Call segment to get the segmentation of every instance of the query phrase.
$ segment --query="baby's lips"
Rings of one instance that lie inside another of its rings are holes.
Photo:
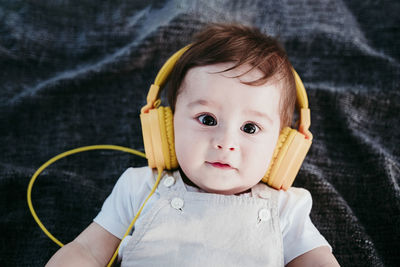
[[[213,166],[214,167],[224,169],[235,169],[234,167],[227,163],[220,161],[217,161],[213,162],[206,162],[209,164]]]

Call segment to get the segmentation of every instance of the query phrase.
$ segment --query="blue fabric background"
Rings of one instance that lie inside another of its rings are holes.
[[[0,1],[0,211],[0,266],[43,266],[58,247],[43,234],[30,215],[26,202],[26,189],[30,178],[36,169],[54,155],[76,147],[95,144],[116,144],[143,150],[139,114],[149,87],[161,65],[172,53],[190,42],[191,35],[208,22],[239,22],[256,26],[264,32],[278,37],[284,45],[295,68],[302,78],[308,91],[312,117],[311,129],[315,140],[294,184],[311,190],[314,202],[311,218],[331,244],[341,266],[399,266],[400,214],[400,128],[399,124],[400,100],[399,86],[400,68],[400,1],[323,0],[296,0],[274,1],[270,0],[152,1],[46,1],[33,1]],[[51,232],[64,243],[69,242],[91,222],[119,176],[128,166],[144,166],[145,160],[120,152],[92,151],[69,157],[54,164],[41,175],[35,185],[32,197],[39,216]]]

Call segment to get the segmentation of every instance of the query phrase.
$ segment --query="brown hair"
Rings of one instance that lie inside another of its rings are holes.
[[[280,108],[281,118],[281,128],[291,125],[296,99],[296,90],[295,83],[291,68],[291,64],[288,59],[285,51],[278,41],[274,38],[260,32],[258,29],[236,24],[211,24],[195,36],[194,41],[190,48],[183,54],[177,62],[169,78],[169,84],[167,90],[167,96],[170,107],[174,111],[177,97],[180,92],[180,88],[185,76],[189,69],[200,66],[211,65],[220,63],[235,62],[234,66],[225,70],[228,71],[243,65],[249,65],[253,67],[247,72],[257,68],[265,75],[257,80],[242,83],[255,86],[265,84],[269,78],[273,78],[283,79],[283,91],[281,94]],[[246,72],[238,76],[246,74]]]

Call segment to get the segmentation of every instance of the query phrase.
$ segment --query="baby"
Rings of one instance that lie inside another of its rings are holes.
[[[255,29],[239,25],[214,24],[207,27],[197,35],[195,41],[179,59],[169,77],[168,98],[173,114],[174,146],[179,169],[172,171],[163,171],[160,183],[135,223],[133,232],[122,240],[118,255],[124,266],[339,266],[328,243],[313,225],[309,217],[312,201],[308,190],[290,187],[287,191],[274,189],[261,182],[269,167],[281,130],[287,126],[291,126],[296,98],[296,87],[291,65],[284,51],[276,40]],[[50,259],[48,266],[106,266],[133,219],[156,182],[157,172],[148,167],[130,168],[123,173],[92,224],[73,241],[62,248]]]

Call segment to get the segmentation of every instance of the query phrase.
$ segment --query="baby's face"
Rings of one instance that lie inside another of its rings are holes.
[[[230,78],[247,71],[248,66],[222,73],[216,73],[224,70],[233,65],[229,63],[219,64],[193,68],[187,73],[182,85],[181,91],[177,98],[174,116],[174,127],[176,155],[181,169],[192,182],[202,189],[208,192],[224,194],[235,194],[246,190],[257,184],[266,173],[279,135],[280,123],[279,105],[281,82],[269,82],[260,86],[251,86],[241,83],[239,78]],[[252,81],[262,76],[258,70],[254,70],[240,78],[243,81]]]

